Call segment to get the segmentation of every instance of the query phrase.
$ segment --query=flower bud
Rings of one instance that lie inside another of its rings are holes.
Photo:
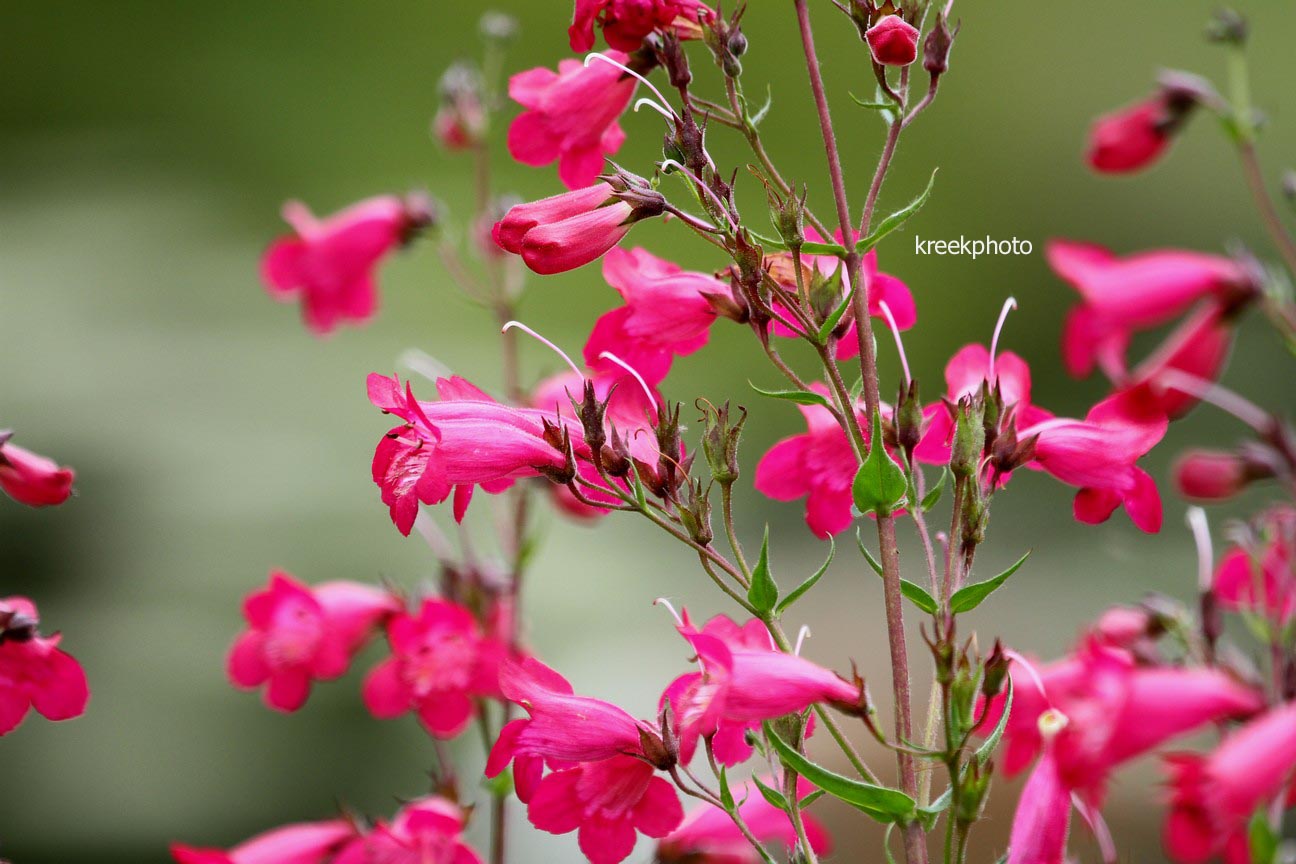
[[[706,425],[702,440],[702,448],[713,478],[722,485],[731,485],[741,476],[738,455],[742,428],[747,418],[747,411],[740,407],[741,416],[736,423],[731,424],[729,419],[730,407],[728,401],[718,408],[708,407],[703,418]]]
[[[897,14],[890,14],[882,17],[866,31],[865,37],[875,62],[885,66],[906,66],[914,62],[917,56],[917,46],[919,31]]]
[[[960,778],[960,794],[958,798],[958,809],[955,815],[957,823],[966,826],[981,820],[992,778],[992,763],[987,763],[983,766],[979,759],[974,759],[968,761],[967,769]]]
[[[1208,41],[1217,43],[1241,46],[1246,43],[1249,33],[1249,27],[1246,18],[1236,11],[1228,8],[1217,9],[1206,29],[1205,34]]]
[[[981,694],[988,700],[993,698],[999,694],[1009,673],[1010,662],[1005,653],[1000,641],[996,639],[991,654],[984,662],[981,686]]]
[[[770,199],[770,214],[771,222],[790,251],[799,250],[805,241],[804,225],[805,221],[805,194],[798,200],[794,195],[785,199]]]
[[[946,17],[943,12],[938,12],[936,23],[924,42],[923,67],[934,80],[949,70],[949,57],[952,47],[954,38],[957,34],[957,28],[953,32],[948,28]]]
[[[966,487],[963,499],[962,530],[962,543],[965,550],[976,546],[984,542],[987,519],[986,505],[981,490],[979,482],[970,482]]]
[[[955,477],[962,479],[975,477],[978,473],[985,442],[985,432],[983,422],[983,410],[980,404],[965,396],[959,402],[955,411],[955,431],[951,453],[950,468]]]
[[[449,67],[443,75],[439,84],[441,102],[432,124],[434,137],[449,150],[461,150],[470,148],[480,143],[486,131],[487,117],[482,101],[480,77],[476,69],[466,64],[458,63]]]
[[[706,494],[701,479],[687,483],[688,497],[685,506],[679,509],[680,518],[691,539],[703,546],[709,545],[715,537],[711,525],[711,506],[709,496]]]
[[[1103,643],[1118,648],[1131,649],[1147,638],[1160,632],[1160,620],[1145,609],[1126,606],[1114,606],[1105,611],[1095,623],[1092,629],[1093,636]]]
[[[906,454],[908,460],[912,465],[912,454],[922,437],[924,419],[921,401],[919,397],[918,384],[917,380],[911,380],[907,388],[901,387],[894,416],[897,446]]]
[[[1258,459],[1247,460],[1237,453],[1199,449],[1188,451],[1178,459],[1173,469],[1174,481],[1177,490],[1187,499],[1201,501],[1222,501],[1233,497],[1252,481],[1273,476],[1273,469]]]
[[[1102,173],[1129,173],[1148,167],[1163,155],[1175,133],[1179,132],[1196,105],[1216,99],[1208,82],[1195,76],[1174,72],[1163,75],[1158,92],[1148,99],[1098,118],[1091,129],[1087,161],[1093,169]]]

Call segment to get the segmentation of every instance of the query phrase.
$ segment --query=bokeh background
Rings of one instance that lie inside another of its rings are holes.
[[[310,582],[341,578],[418,584],[436,575],[425,545],[395,533],[368,477],[371,449],[388,424],[364,400],[364,374],[393,370],[402,351],[416,346],[487,387],[500,384],[492,320],[458,295],[427,245],[391,262],[382,275],[383,310],[370,326],[318,341],[261,291],[255,269],[284,199],[297,196],[324,213],[374,192],[427,188],[461,218],[468,210],[470,171],[428,136],[439,74],[453,59],[474,54],[477,5],[439,2],[5,3],[0,72],[0,424],[17,428],[20,442],[77,467],[79,496],[62,509],[36,512],[0,500],[0,594],[29,593],[89,672],[94,697],[84,718],[58,726],[34,718],[0,741],[0,851],[19,864],[159,864],[171,839],[224,846],[283,821],[325,817],[340,801],[378,815],[424,790],[432,749],[412,720],[376,723],[358,700],[359,678],[381,653],[372,647],[346,679],[318,689],[302,713],[279,717],[225,684],[222,655],[239,624],[239,598],[279,566]],[[1057,339],[1070,291],[1048,272],[1039,250],[1050,235],[1091,239],[1124,251],[1167,244],[1216,251],[1235,239],[1268,254],[1233,160],[1212,119],[1197,117],[1167,164],[1128,182],[1094,178],[1079,159],[1090,116],[1143,94],[1161,65],[1220,75],[1224,57],[1200,38],[1211,4],[1194,0],[1099,0],[1078,4],[973,1],[955,6],[966,22],[937,105],[906,133],[881,209],[904,204],[940,165],[936,194],[921,216],[880,250],[883,269],[904,276],[920,302],[920,325],[905,340],[917,375],[935,393],[946,357],[962,343],[987,340],[1003,297],[1019,298],[1004,344],[1033,363],[1036,400],[1060,413],[1080,414],[1105,391],[1101,381],[1072,382],[1059,373]],[[610,519],[593,531],[546,517],[548,537],[529,587],[530,642],[583,691],[650,713],[661,686],[682,668],[686,653],[653,598],[666,595],[703,614],[724,608],[689,556],[632,519]],[[1047,657],[1064,651],[1081,625],[1107,605],[1155,589],[1187,597],[1195,578],[1192,545],[1172,496],[1161,536],[1142,536],[1120,515],[1099,528],[1072,522],[1069,492],[1043,477],[1021,476],[997,502],[981,575],[1035,549],[1014,585],[973,617],[978,630]],[[787,176],[810,182],[815,205],[832,209],[789,5],[760,2],[748,12],[747,91],[775,99],[766,139]],[[812,657],[884,679],[880,585],[846,543],[821,588],[795,611],[813,626]],[[756,398],[746,383],[778,384],[745,330],[718,325],[708,350],[679,362],[665,389],[676,398],[734,398],[751,407],[747,462],[802,423],[792,407]],[[880,144],[881,124],[846,95],[872,93],[865,51],[852,27],[825,2],[813,4],[853,198],[859,204]],[[1246,3],[1254,23],[1255,97],[1273,121],[1261,147],[1272,177],[1296,147],[1292,4]],[[594,268],[533,283],[523,308],[525,320],[574,352],[614,297]],[[744,480],[739,505],[749,542],[769,522],[777,572],[787,585],[814,569],[826,550],[805,531],[799,507],[762,501]],[[1156,765],[1147,763],[1117,783],[1108,813],[1126,861],[1159,861]],[[1262,321],[1249,320],[1226,380],[1263,403],[1292,408],[1290,365]],[[566,2],[499,2],[522,22],[509,68],[551,65],[565,53]],[[912,234],[1030,239],[1035,255],[977,260],[913,256]],[[1159,478],[1185,442],[1231,442],[1242,430],[1210,410],[1198,410],[1148,461]],[[649,224],[630,238],[702,270],[717,265],[704,244]],[[618,161],[646,174],[660,138],[659,120],[649,112],[624,121],[631,138]],[[512,861],[579,861],[573,842],[518,827]],[[875,859],[877,835],[824,802],[844,861]],[[1003,847],[1017,784],[999,785],[977,859],[992,861]],[[500,183],[528,198],[556,190],[554,170],[513,167],[499,146]],[[735,140],[713,136],[721,165],[746,161]],[[534,376],[556,370],[555,357],[524,346]],[[472,735],[458,747],[470,774],[481,757]],[[1262,493],[1216,513],[1216,522],[1264,499]],[[895,381],[894,351],[882,340],[884,375]],[[713,71],[701,51],[694,59],[704,90]],[[759,194],[746,182],[743,201],[759,215]]]

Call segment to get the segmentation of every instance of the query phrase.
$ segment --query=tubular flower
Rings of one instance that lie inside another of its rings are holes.
[[[1168,372],[1179,372],[1207,381],[1216,381],[1222,372],[1233,342],[1233,327],[1228,315],[1218,304],[1209,301],[1184,320],[1156,351],[1128,375],[1115,381],[1118,390],[1133,393],[1146,402],[1153,411],[1165,414],[1172,420],[1181,417],[1194,408],[1198,400],[1194,395],[1161,385],[1161,378]]]
[[[1068,314],[1063,337],[1063,356],[1069,372],[1077,377],[1085,376],[1098,364],[1115,380],[1124,376],[1124,353],[1132,333],[1165,323],[1202,299],[1212,299],[1228,309],[1257,294],[1256,276],[1245,266],[1229,258],[1181,250],[1155,250],[1119,258],[1100,246],[1054,239],[1046,248],[1047,261],[1055,272],[1079,292],[1083,303]]]
[[[299,202],[290,202],[283,207],[283,217],[295,233],[274,242],[262,257],[261,275],[269,294],[276,299],[285,301],[301,297],[304,321],[310,330],[321,336],[332,332],[341,322],[362,323],[372,317],[377,305],[376,269],[386,255],[409,239],[432,220],[428,202],[420,197],[381,196],[367,199],[321,221]]]
[[[1047,748],[1023,787],[1012,825],[1007,864],[1065,864],[1067,840],[1070,826],[1071,791],[1064,781],[1053,753]]]
[[[516,74],[509,81],[509,96],[526,109],[510,125],[507,142],[510,153],[516,160],[526,165],[541,166],[558,161],[560,179],[569,190],[593,185],[604,168],[605,157],[618,152],[626,137],[618,122],[633,97],[637,84],[636,79],[607,63],[596,62],[586,66],[575,60],[562,60],[557,72],[541,67]],[[624,66],[629,60],[628,55],[614,51],[606,55]]]
[[[536,828],[555,834],[565,834],[577,830],[580,849],[592,864],[618,864],[630,855],[636,842],[636,831],[652,838],[664,838],[679,826],[684,816],[676,791],[668,781],[655,775],[654,767],[639,759],[627,756],[616,756],[599,761],[587,762],[553,772],[542,779],[528,803],[528,817]]]
[[[571,49],[577,53],[591,50],[595,41],[595,24],[601,25],[605,40],[610,47],[619,51],[632,52],[639,50],[644,39],[655,30],[673,27],[681,39],[700,36],[699,22],[713,20],[715,12],[698,0],[576,0],[572,23],[568,31]]]
[[[1236,611],[1244,611],[1265,617],[1280,628],[1285,627],[1296,615],[1296,572],[1293,568],[1296,557],[1296,510],[1278,506],[1262,516],[1262,537],[1256,543],[1234,546],[1224,555],[1214,574],[1212,590],[1223,608]]]
[[[1196,77],[1182,73],[1165,73],[1162,78],[1159,90],[1151,97],[1098,118],[1091,129],[1086,158],[1089,165],[1097,172],[1111,174],[1131,173],[1150,166],[1166,152],[1174,135],[1182,128],[1194,107],[1211,95],[1209,84]]]
[[[1036,435],[1035,457],[1028,467],[1044,470],[1066,484],[1079,487],[1074,504],[1075,519],[1090,524],[1102,523],[1122,504],[1135,525],[1145,532],[1154,533],[1160,530],[1162,518],[1160,494],[1151,476],[1136,466],[1136,462],[1161,440],[1169,424],[1166,417],[1131,394],[1122,393],[1108,398],[1091,409],[1084,420],[1052,419],[1021,430],[1018,434],[1023,440]]]
[[[356,837],[356,829],[349,821],[339,819],[318,822],[292,824],[273,829],[250,839],[228,850],[193,847],[174,843],[170,849],[173,860],[178,864],[321,864],[342,859],[331,858],[337,851]]]
[[[481,859],[462,837],[467,815],[457,804],[440,797],[424,797],[405,804],[390,823],[379,822],[367,835],[353,839],[329,864],[455,864],[481,864]]]
[[[462,731],[475,714],[474,697],[499,697],[498,668],[504,652],[500,645],[483,637],[472,614],[465,608],[441,599],[430,598],[423,601],[417,617],[401,611],[389,620],[386,634],[393,655],[379,664],[366,677],[362,692],[365,705],[376,718],[391,719],[413,710],[429,734],[442,739],[452,738]]]
[[[70,497],[76,473],[70,468],[60,466],[52,460],[29,451],[10,443],[10,432],[0,432],[0,488],[15,501],[34,507],[57,505],[63,503]]]
[[[866,40],[874,60],[883,66],[906,66],[914,62],[917,57],[919,30],[896,14],[884,16],[865,32]]]
[[[312,680],[331,680],[345,674],[352,658],[386,617],[400,610],[400,601],[384,590],[343,580],[309,587],[280,571],[272,571],[267,587],[250,593],[243,603],[243,613],[249,628],[236,638],[227,658],[227,673],[232,684],[241,689],[255,689],[265,684],[264,700],[269,707],[286,713],[298,710],[308,698]]]
[[[1267,472],[1254,477],[1246,461],[1235,453],[1198,449],[1185,452],[1176,462],[1173,471],[1176,489],[1185,498],[1198,501],[1225,501],[1238,494],[1251,480],[1269,476]]]
[[[1249,820],[1258,809],[1267,805],[1287,789],[1296,770],[1296,703],[1273,709],[1232,733],[1210,755],[1186,754],[1170,757],[1171,809],[1164,828],[1164,842],[1170,857],[1184,864],[1200,864],[1225,851],[1228,862],[1249,862],[1247,837]]]
[[[703,803],[688,813],[679,827],[657,845],[657,860],[663,864],[760,864],[762,858],[738,829],[733,820],[723,809],[707,803]],[[739,813],[754,837],[764,843],[779,843],[791,851],[798,841],[795,829],[786,813],[768,802],[753,783],[749,782],[733,788],[735,800],[740,802]],[[817,855],[824,856],[832,852],[832,841],[825,828],[809,813],[802,813],[802,819],[806,834],[812,848]],[[803,798],[815,791],[815,787],[803,777],[798,777],[797,796]],[[770,776],[762,779],[767,786],[778,788],[777,782]]]
[[[61,635],[42,637],[39,632],[39,616],[35,605],[26,597],[0,598],[0,737],[12,731],[22,722],[31,707],[52,722],[71,719],[84,713],[89,697],[85,673],[76,659],[60,649]]]
[[[1020,772],[1039,754],[1045,742],[1038,723],[1049,708],[1061,712],[1070,720],[1051,742],[1052,757],[1062,782],[1095,807],[1101,804],[1109,775],[1118,766],[1211,723],[1250,716],[1263,709],[1262,695],[1214,669],[1137,666],[1129,653],[1089,639],[1071,656],[1039,670],[1044,691],[1015,663],[1011,668],[1014,700],[1005,731],[1004,771],[1010,775]],[[999,720],[1005,699],[1002,695],[991,701],[978,729],[988,732]]]
[[[817,537],[826,538],[843,532],[851,526],[853,500],[851,490],[857,463],[850,441],[829,410],[819,405],[797,405],[806,420],[807,431],[781,440],[762,457],[756,468],[754,484],[758,491],[775,500],[788,501],[806,497],[806,523]],[[870,429],[860,409],[855,413],[867,437]],[[810,387],[821,395],[828,396],[828,388],[817,382]]]

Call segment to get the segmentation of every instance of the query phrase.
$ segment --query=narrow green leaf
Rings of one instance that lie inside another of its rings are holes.
[[[938,172],[934,170],[927,186],[923,192],[906,206],[884,218],[869,235],[857,242],[856,251],[861,254],[866,253],[877,245],[884,238],[902,225],[923,207],[929,198]]]
[[[764,104],[755,114],[748,117],[748,123],[753,127],[759,126],[768,113],[772,105],[772,87],[767,86],[767,97]]]
[[[736,807],[733,795],[727,780],[727,775],[726,770],[722,765],[719,777],[719,787],[721,803],[726,812],[732,813]]]
[[[932,830],[940,814],[949,807],[952,801],[952,788],[948,788],[934,801],[929,805],[917,808],[917,818],[927,830]]]
[[[921,501],[921,509],[925,512],[929,511],[937,504],[941,497],[945,487],[949,474],[948,467],[942,467],[942,473],[937,483],[930,489]]]
[[[511,769],[506,769],[493,778],[484,778],[481,782],[482,788],[486,790],[489,795],[496,798],[505,798],[512,794],[514,789],[514,783]]]
[[[817,333],[818,339],[820,343],[826,342],[829,336],[838,325],[851,305],[852,301],[852,294],[848,291],[837,306],[820,327]]]
[[[830,536],[830,551],[826,561],[814,574],[803,582],[786,597],[777,604],[775,611],[780,615],[814,586],[828,569],[832,562],[835,552],[835,543]]]
[[[1250,821],[1248,831],[1248,845],[1252,864],[1273,864],[1276,859],[1280,839],[1273,830],[1269,822],[1268,808],[1261,806],[1253,815]]]
[[[974,757],[982,766],[987,764],[1001,740],[1004,734],[1012,708],[1014,695],[1012,679],[1008,677],[1006,685],[1004,707],[998,723],[990,735],[975,752]]]
[[[852,93],[848,93],[851,99],[859,106],[867,109],[883,111],[892,109],[896,103],[889,101],[869,101],[863,100],[856,96]]]
[[[900,582],[902,594],[920,610],[929,614],[935,614],[938,609],[938,604],[928,591],[911,581],[901,578]],[[884,578],[884,572],[882,566],[870,552],[864,544],[857,529],[857,543],[861,552],[864,556],[873,570],[880,578]]]
[[[863,514],[873,513],[884,515],[891,513],[905,501],[908,481],[904,471],[888,454],[883,439],[880,414],[875,408],[872,424],[871,446],[856,475],[852,488],[853,498],[856,508]]]
[[[824,407],[831,408],[831,404],[826,397],[814,392],[797,390],[779,390],[775,391],[762,389],[749,381],[749,385],[758,393],[767,397],[789,401],[804,405],[818,405]]]
[[[1022,566],[1031,553],[1028,551],[1005,571],[988,580],[963,587],[956,592],[950,599],[951,612],[961,613],[973,610],[999,587]]]
[[[758,561],[752,573],[752,578],[747,597],[748,601],[759,615],[763,617],[768,617],[775,607],[778,601],[778,588],[772,576],[768,558],[768,527],[767,525]]]
[[[884,834],[883,848],[887,864],[897,864],[890,848],[890,837],[895,825],[893,823],[888,825]]]
[[[633,490],[636,502],[640,510],[647,510],[646,495],[645,490],[641,480],[637,469],[631,468],[631,474],[633,481]]]
[[[776,808],[785,812],[788,810],[788,803],[783,794],[764,783],[757,777],[753,775],[752,779],[760,792],[767,802]]]
[[[884,575],[884,571],[881,564],[874,557],[863,542],[860,529],[857,528],[856,536],[858,548],[876,574],[880,577]]]
[[[764,727],[771,744],[777,751],[784,764],[809,780],[825,792],[855,807],[880,822],[906,822],[914,818],[916,805],[914,799],[898,790],[867,783],[842,776],[810,761],[793,747],[778,736],[769,721],[765,721]]]
[[[799,808],[803,810],[807,808],[825,794],[823,790],[817,789],[799,800],[798,804]]]

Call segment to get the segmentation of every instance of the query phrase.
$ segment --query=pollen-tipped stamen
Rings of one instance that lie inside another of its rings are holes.
[[[1018,309],[1017,301],[1012,297],[1008,297],[1002,307],[991,339],[988,367],[988,380],[992,386],[996,380],[995,367],[998,343],[1009,312]]]
[[[656,87],[644,76],[621,63],[599,52],[592,52],[584,58],[583,65],[588,68],[592,60],[598,59],[614,67],[631,76],[643,84],[656,95],[659,103],[652,105],[672,121],[679,119],[672,110],[667,109],[668,101]],[[647,101],[640,98],[639,102]],[[636,103],[636,111],[639,103]]]
[[[628,372],[637,382],[647,397],[654,410],[659,412],[660,408],[655,395],[639,372],[631,365],[610,351],[603,351],[598,355],[600,359],[608,360]]]
[[[1198,589],[1203,594],[1210,591],[1213,581],[1213,548],[1207,515],[1203,508],[1195,506],[1187,508],[1186,521],[1193,535],[1198,559]]]

